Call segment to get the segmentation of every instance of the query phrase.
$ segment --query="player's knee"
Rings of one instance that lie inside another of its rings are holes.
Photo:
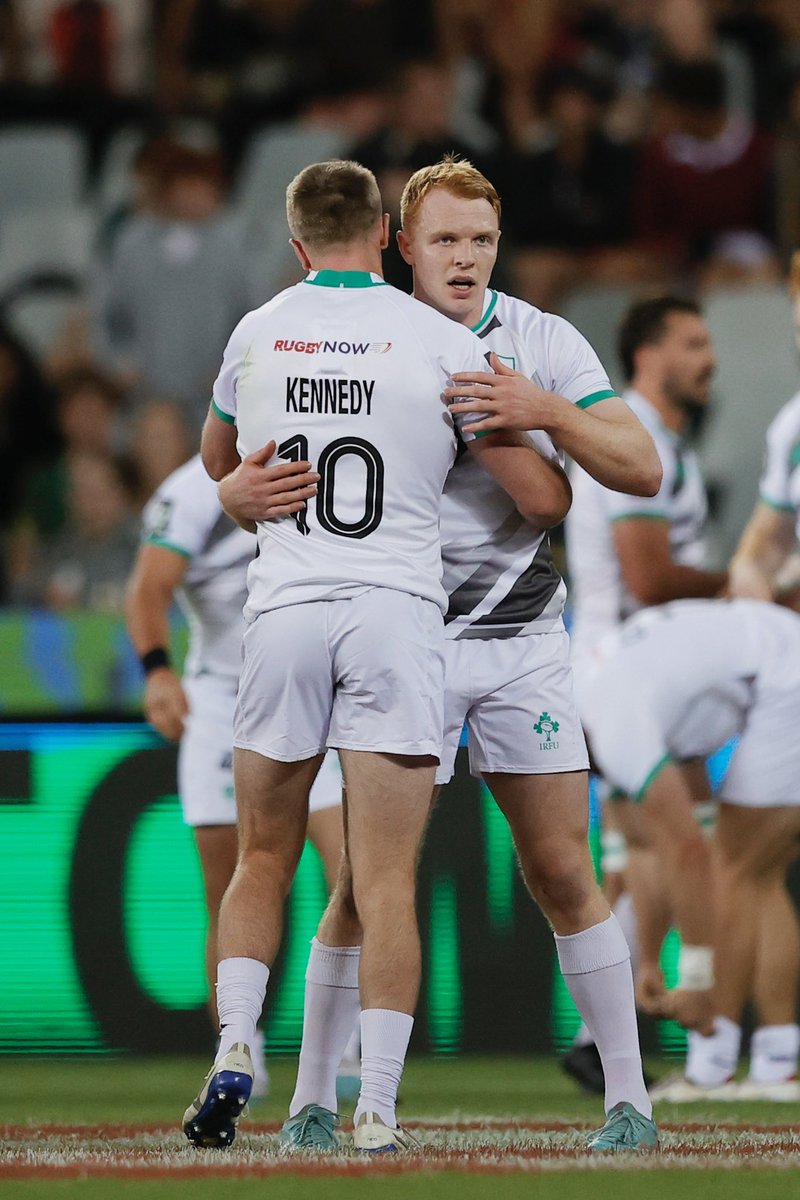
[[[596,886],[590,865],[584,857],[567,848],[561,853],[555,848],[551,851],[538,854],[526,875],[530,887],[537,901],[545,912],[556,911],[563,915],[580,912]]]

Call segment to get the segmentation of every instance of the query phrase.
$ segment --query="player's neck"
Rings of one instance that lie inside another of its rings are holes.
[[[383,271],[380,250],[373,250],[367,247],[361,246],[350,248],[345,248],[323,253],[315,256],[310,269],[317,271],[352,272],[359,272],[372,273],[383,276]]]
[[[680,435],[686,431],[687,417],[684,408],[675,404],[665,393],[661,387],[647,381],[639,380],[632,382],[631,386],[637,393],[645,399],[658,414],[664,426],[673,432]]]

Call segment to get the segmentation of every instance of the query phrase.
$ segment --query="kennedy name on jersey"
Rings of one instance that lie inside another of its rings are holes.
[[[274,351],[293,352],[311,354],[325,353],[363,355],[367,353],[385,354],[393,347],[391,342],[358,343],[345,341],[314,341],[277,339],[274,344]]]
[[[368,416],[372,414],[371,404],[376,381],[326,377],[320,378],[288,377],[286,383],[286,412],[355,415],[363,413]]]

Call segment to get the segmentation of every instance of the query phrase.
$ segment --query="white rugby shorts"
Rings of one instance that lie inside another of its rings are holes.
[[[309,758],[330,747],[405,755],[440,756],[442,739],[444,676],[444,632],[441,612],[434,602],[393,589],[371,587],[350,598],[309,602],[267,611],[246,628],[243,644],[243,663],[234,727],[234,745],[286,763]]]
[[[445,702],[445,737],[436,784],[446,783],[452,777],[462,726],[468,724],[470,773],[546,774],[588,770],[588,756],[574,698],[568,634],[562,631],[503,639],[455,639],[446,641]]]
[[[800,677],[795,688],[774,690],[757,687],[754,702],[724,778],[718,798],[732,805],[755,808],[800,805]]]
[[[232,763],[232,736],[234,712],[236,704],[236,682],[207,675],[182,680],[189,707],[185,731],[179,747],[178,762],[179,795],[184,821],[188,826],[235,825],[237,820]],[[335,751],[329,751],[322,763],[309,797],[309,813],[340,805],[342,800],[342,779],[338,756]]]

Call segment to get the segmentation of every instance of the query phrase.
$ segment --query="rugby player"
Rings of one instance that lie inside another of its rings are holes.
[[[682,597],[719,595],[727,580],[724,572],[708,570],[704,537],[708,511],[706,492],[698,457],[689,443],[693,420],[707,409],[716,360],[710,334],[700,309],[694,302],[671,295],[635,302],[624,316],[619,333],[619,355],[628,386],[622,397],[652,435],[662,467],[662,485],[654,497],[636,497],[605,487],[577,464],[571,473],[575,499],[565,525],[572,608],[571,643],[577,690],[595,642],[638,608]],[[605,803],[603,807],[603,882],[630,945],[635,976],[637,955],[636,916],[625,886],[626,848],[624,839],[615,826],[621,810]],[[583,1025],[562,1065],[586,1090],[603,1091],[603,1072],[591,1035]],[[698,766],[698,788],[704,777]]]
[[[347,839],[354,901],[363,935],[359,972],[363,1082],[355,1114],[354,1145],[365,1152],[398,1149],[409,1142],[396,1123],[395,1098],[410,1035],[420,976],[420,951],[415,909],[415,867],[441,746],[446,595],[442,586],[438,526],[442,489],[457,448],[454,419],[442,401],[442,389],[458,368],[474,374],[485,368],[482,344],[472,333],[384,283],[379,271],[389,229],[373,175],[358,164],[335,162],[312,165],[297,176],[287,191],[287,213],[295,251],[308,276],[244,318],[230,338],[203,433],[202,454],[207,471],[217,480],[274,437],[279,458],[315,465],[320,478],[314,503],[279,520],[258,522],[259,554],[249,568],[242,669],[235,717],[234,768],[239,824],[239,857],[220,911],[217,999],[221,1028],[219,1054],[200,1093],[184,1116],[184,1131],[197,1146],[229,1146],[253,1081],[249,1052],[281,934],[282,908],[303,843],[309,791],[328,745],[338,748],[347,790]],[[465,431],[471,454],[520,489],[522,505],[560,521],[570,504],[567,477],[521,437],[476,439]]]
[[[800,1033],[796,1019],[800,926],[785,884],[787,865],[795,857],[800,829],[800,738],[800,618],[785,609],[753,600],[684,600],[638,613],[597,645],[579,703],[593,756],[605,778],[641,804],[646,832],[653,846],[646,892],[635,897],[641,918],[640,993],[652,1014],[684,1019],[689,998],[694,997],[699,1012],[710,1008],[714,1018],[710,1036],[690,1033],[685,1076],[654,1088],[653,1097],[674,1102],[713,1097],[800,1100],[796,1077]],[[713,856],[693,812],[694,778],[682,765],[715,752],[737,734],[739,740],[721,788]],[[754,994],[760,1022],[752,1047],[750,1077],[739,1087],[731,1086],[739,1056],[743,1008]],[[682,934],[677,992],[665,993],[659,966],[660,945],[671,918]],[[792,983],[776,989],[757,986],[757,979],[786,978],[787,969]]]

